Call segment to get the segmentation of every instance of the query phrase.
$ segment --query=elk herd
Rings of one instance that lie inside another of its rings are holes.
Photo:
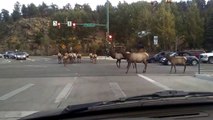
[[[126,60],[127,62],[127,69],[126,74],[127,74],[131,65],[134,66],[132,67],[136,70],[136,74],[138,72],[137,67],[137,63],[143,63],[144,65],[143,73],[147,72],[146,71],[148,62],[147,61],[149,58],[149,54],[143,49],[141,49],[136,52],[130,52],[123,50],[121,50],[118,52],[114,50],[116,49],[112,48],[111,47],[110,53],[109,51],[111,57],[114,59],[116,59],[116,65],[119,69],[120,68],[121,60]],[[78,53],[66,53],[63,55],[60,53],[58,53],[58,62],[59,64],[63,63],[65,67],[68,63],[81,63],[81,61],[82,55]],[[185,73],[186,65],[187,58],[183,56],[169,56],[168,54],[167,59],[171,62],[171,66],[170,72],[171,74],[173,66],[176,74],[176,64],[180,64],[185,66],[184,67],[183,73]],[[96,64],[97,62],[97,58],[98,58],[97,54],[89,53],[90,62]]]
[[[73,63],[81,63],[82,61],[81,62],[82,56],[80,53],[65,53],[63,56],[63,54],[59,52],[57,55],[58,60],[58,64],[62,64],[63,62],[64,66],[65,66],[70,63],[72,64]],[[90,57],[91,62],[95,64],[96,64],[97,60],[97,54],[90,53],[89,55]]]

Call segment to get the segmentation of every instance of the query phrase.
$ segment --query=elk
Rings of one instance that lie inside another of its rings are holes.
[[[73,63],[74,62],[73,58],[73,54],[72,53],[68,53],[68,55],[70,63]]]
[[[69,61],[69,55],[70,54],[66,53],[65,54],[63,57],[63,62],[65,68],[66,66]]]
[[[76,53],[69,53],[69,55],[70,63],[74,63],[77,57]]]
[[[97,54],[93,54],[93,63],[96,64],[97,62]]]
[[[185,73],[186,65],[187,58],[183,56],[167,56],[167,59],[171,62],[171,66],[170,73],[171,73],[174,66],[175,72],[176,74],[176,64],[184,65],[184,68],[183,73]]]
[[[137,64],[135,63],[144,63],[145,67],[144,68],[143,73],[145,73],[147,68],[147,59],[149,58],[149,54],[147,52],[143,51],[138,51],[140,52],[131,52],[133,53],[127,52],[123,53],[125,57],[127,60],[128,66],[127,64],[127,68],[126,75],[128,73],[131,63],[133,64],[136,70],[136,73],[138,73],[137,68]]]
[[[89,53],[90,61],[93,62],[93,54],[91,53]]]
[[[89,55],[90,59],[91,62],[95,64],[97,63],[97,54],[90,53]]]
[[[63,55],[59,52],[57,55],[58,59],[58,64],[61,64],[62,62]]]
[[[118,52],[114,52],[116,51],[112,48],[110,51],[110,55],[112,58],[118,60],[116,61],[116,65],[119,69],[120,68],[121,60],[124,59],[125,59],[125,58],[122,53]]]
[[[82,55],[78,53],[76,56],[77,56],[77,62],[80,63],[81,63],[81,59]]]

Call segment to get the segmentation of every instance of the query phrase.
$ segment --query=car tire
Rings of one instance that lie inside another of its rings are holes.
[[[208,63],[213,64],[213,57],[209,57],[208,59]]]
[[[191,63],[191,65],[196,66],[198,63],[198,61],[196,60],[192,60]]]

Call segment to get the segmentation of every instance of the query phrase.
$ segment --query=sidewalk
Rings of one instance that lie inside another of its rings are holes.
[[[207,73],[203,73],[199,74],[197,73],[193,76],[199,78],[200,79],[209,80],[213,81],[213,73],[209,73],[211,72]]]
[[[116,60],[114,59],[113,58],[109,56],[110,57],[104,56],[98,56],[97,59],[100,60]],[[83,58],[85,58],[89,59],[89,56],[83,56]]]
[[[0,58],[0,64],[6,64],[11,62],[11,60],[9,59]]]

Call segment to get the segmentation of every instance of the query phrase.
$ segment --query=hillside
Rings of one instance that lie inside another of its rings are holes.
[[[60,31],[61,31],[62,34],[65,33],[64,29],[60,29],[54,28],[52,27],[53,32],[56,37],[50,38],[50,34],[47,32],[51,32],[50,27],[51,29],[51,25],[48,25],[48,24],[50,20],[46,18],[35,18],[23,19],[23,18],[18,21],[11,24],[7,25],[8,31],[7,33],[3,34],[3,38],[0,45],[0,51],[3,52],[9,50],[15,50],[26,51],[32,55],[49,55],[56,54],[59,50],[65,52],[65,51],[69,51],[71,47],[75,52],[79,52],[86,53],[93,51],[99,52],[101,55],[103,52],[103,40],[105,37],[105,32],[101,31],[94,32],[87,36],[85,36],[80,39],[80,38],[76,39],[74,35],[70,33],[68,38],[63,38],[56,34],[55,30]],[[79,27],[79,29],[84,29],[86,28]],[[84,31],[80,33],[84,34]],[[81,36],[80,34],[77,36]]]
[[[3,38],[4,38],[2,43],[1,46],[3,50],[4,51],[9,49],[10,50],[16,50],[14,49],[22,50],[30,52],[30,54],[39,55],[49,54],[54,51],[52,50],[51,49],[52,44],[50,44],[51,41],[48,36],[48,21],[50,21],[46,18],[30,18],[28,19],[20,19],[19,21],[15,22],[11,25],[9,25],[7,26],[9,30],[7,34],[5,34]]]

